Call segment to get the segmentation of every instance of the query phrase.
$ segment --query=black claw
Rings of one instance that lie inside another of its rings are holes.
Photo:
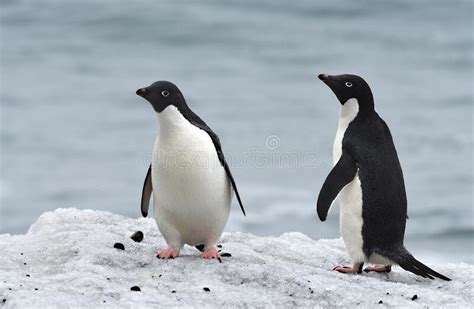
[[[358,270],[357,271],[358,274],[361,274],[362,272],[363,267],[364,263],[361,263],[359,266]]]
[[[218,258],[218,260],[221,264],[222,263],[222,259],[220,258]]]

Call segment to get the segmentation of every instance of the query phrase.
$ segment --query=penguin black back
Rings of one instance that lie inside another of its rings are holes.
[[[167,81],[157,81],[147,87],[141,88],[136,91],[136,94],[146,99],[157,113],[161,113],[167,107],[171,105],[175,106],[187,121],[207,133],[211,139],[216,150],[218,158],[230,180],[233,189],[243,214],[245,215],[244,207],[233,176],[223,154],[222,147],[219,138],[203,120],[189,108],[183,95],[177,86],[171,82]]]
[[[400,266],[405,269],[421,276],[429,278],[437,277],[446,280],[450,279],[436,272],[415,259],[405,248],[403,243],[407,216],[407,202],[403,174],[398,157],[389,128],[375,111],[372,92],[368,84],[359,76],[347,74],[334,76],[323,74],[317,76],[329,86],[343,106],[341,114],[343,126],[342,139],[340,147],[341,154],[336,164],[324,183],[318,198],[317,210],[321,221],[325,220],[332,202],[343,189],[347,185],[357,178],[360,180],[361,202],[357,201],[359,194],[352,192],[345,196],[349,207],[362,204],[362,218],[354,218],[354,222],[344,221],[357,234],[361,229],[363,258],[356,254],[358,262],[380,260],[379,256]],[[352,211],[341,216],[356,216],[356,212]],[[358,239],[349,234],[347,241]],[[360,219],[362,219],[362,226],[356,227]],[[349,242],[353,249],[358,247]],[[351,190],[355,190],[351,185]]]

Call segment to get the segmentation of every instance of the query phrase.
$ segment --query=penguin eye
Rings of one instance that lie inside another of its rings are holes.
[[[348,87],[352,87],[354,85],[350,82],[347,82],[344,84]]]
[[[169,92],[165,90],[166,91],[162,91],[161,93],[163,97],[168,97],[169,96]]]

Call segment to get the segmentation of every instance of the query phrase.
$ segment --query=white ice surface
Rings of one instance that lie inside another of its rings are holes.
[[[334,266],[349,263],[341,240],[313,240],[300,233],[289,233],[276,237],[262,237],[241,233],[226,233],[221,237],[222,251],[231,253],[232,257],[223,258],[222,265],[214,260],[208,261],[200,259],[198,250],[187,246],[178,259],[163,261],[155,257],[156,251],[166,245],[152,219],[134,219],[99,211],[67,209],[44,213],[31,227],[26,235],[0,235],[0,307],[51,306],[59,307],[76,306],[117,306],[121,307],[184,306],[209,307],[226,306],[306,306],[321,307],[352,306],[369,307],[397,306],[430,307],[470,307],[473,303],[473,284],[474,266],[465,264],[430,265],[436,270],[452,278],[452,282],[424,279],[395,267],[391,274],[380,274],[344,275],[331,270]],[[129,237],[137,230],[143,231],[145,236],[141,243],[134,242]],[[124,243],[125,251],[112,248],[115,242]],[[141,292],[134,292],[129,289],[135,285],[141,287]],[[410,300],[416,293],[418,300]],[[210,292],[203,291],[203,287],[208,287]]]

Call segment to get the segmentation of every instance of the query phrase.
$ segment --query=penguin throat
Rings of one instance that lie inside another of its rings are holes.
[[[353,98],[347,100],[342,106],[339,117],[339,122],[347,127],[348,124],[358,115],[359,111],[359,103],[357,99]]]
[[[158,113],[159,130],[161,138],[166,138],[171,137],[178,132],[186,129],[188,122],[176,106],[172,105],[168,105],[162,112]]]

